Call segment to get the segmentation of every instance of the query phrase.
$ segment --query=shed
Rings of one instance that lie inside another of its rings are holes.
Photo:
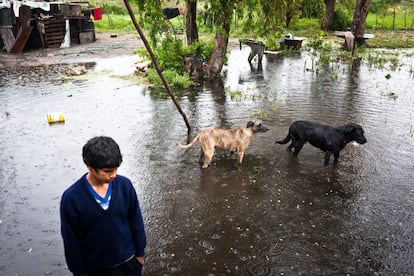
[[[0,0],[0,48],[9,53],[22,53],[27,49],[50,48],[70,47],[71,44],[80,44],[92,42],[96,40],[94,23],[92,19],[94,9],[91,10],[89,2],[44,2],[26,1],[22,2],[18,1]]]

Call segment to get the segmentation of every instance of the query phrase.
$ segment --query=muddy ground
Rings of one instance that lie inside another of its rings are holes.
[[[24,54],[14,54],[0,53],[0,67],[15,66],[26,66],[43,65],[65,63],[71,63],[79,61],[85,62],[92,61],[98,57],[132,54],[135,49],[144,47],[144,44],[138,34],[127,34],[105,33],[97,33],[95,42],[84,44],[73,44],[68,48],[49,48],[32,50],[34,49],[25,50]]]

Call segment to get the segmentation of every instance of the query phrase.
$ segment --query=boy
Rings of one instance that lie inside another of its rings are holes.
[[[90,276],[141,275],[144,261],[144,252],[146,244],[146,236],[141,212],[136,193],[129,179],[116,173],[122,161],[122,156],[118,144],[110,137],[101,136],[90,139],[83,147],[82,156],[88,171],[63,193],[60,206],[61,228],[67,265],[70,271],[77,276],[85,275]]]

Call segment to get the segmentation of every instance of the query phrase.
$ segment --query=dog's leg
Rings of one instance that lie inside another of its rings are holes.
[[[325,153],[324,162],[324,166],[328,166],[329,164],[329,163],[331,152],[327,151]]]
[[[204,151],[204,160],[202,168],[208,168],[209,164],[210,165],[212,158],[214,154],[214,149],[212,150],[208,150]]]
[[[290,137],[292,137],[289,132],[288,136],[281,142],[288,141],[292,140],[291,141],[291,142],[289,146],[287,147],[287,151],[292,152],[292,149],[295,148],[296,148],[297,144],[297,140],[293,138]]]
[[[244,156],[244,151],[239,151],[238,154],[238,163],[241,164],[243,160]]]
[[[302,141],[295,141],[295,143],[293,147],[294,147],[294,154],[293,152],[294,156],[296,156],[297,157],[302,148],[304,144]]]
[[[335,152],[333,153],[334,157],[334,164],[337,164],[339,161],[339,152]]]

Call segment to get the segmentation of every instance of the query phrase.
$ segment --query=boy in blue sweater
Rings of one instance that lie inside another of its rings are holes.
[[[144,252],[146,244],[146,237],[143,220],[136,193],[131,181],[127,178],[117,174],[117,170],[122,162],[122,156],[118,145],[112,138],[101,136],[90,139],[83,147],[82,156],[88,170],[85,174],[63,193],[60,206],[61,226],[66,261],[69,269],[75,276],[136,276],[142,274],[142,266],[144,262]]]

